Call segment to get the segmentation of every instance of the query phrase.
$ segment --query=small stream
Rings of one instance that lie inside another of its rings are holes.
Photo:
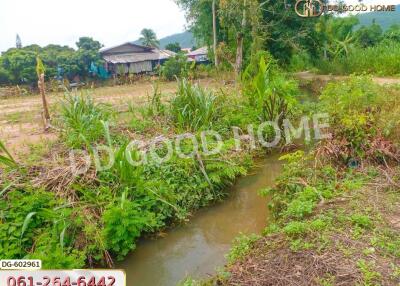
[[[216,268],[223,267],[226,261],[225,254],[229,251],[232,240],[240,234],[260,233],[265,227],[269,216],[266,199],[259,196],[258,191],[263,188],[272,186],[281,169],[281,163],[278,159],[279,155],[274,155],[256,162],[258,167],[254,168],[248,176],[238,179],[236,183],[232,188],[232,194],[224,201],[211,207],[198,211],[188,223],[172,229],[162,238],[151,240],[147,239],[139,242],[136,250],[131,253],[124,262],[116,266],[121,269],[125,269],[127,276],[127,286],[174,286],[188,276],[195,278],[204,278],[215,273]]]

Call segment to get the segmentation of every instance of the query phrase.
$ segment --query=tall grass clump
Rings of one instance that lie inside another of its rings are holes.
[[[344,55],[331,60],[322,60],[316,63],[318,69],[323,73],[328,73],[344,75],[349,74],[361,74],[365,73],[384,76],[400,75],[400,42],[385,40],[377,45],[366,48],[358,47],[354,47],[349,51],[348,56]]]
[[[64,130],[64,137],[68,146],[76,148],[89,145],[90,143],[101,139],[104,133],[103,123],[109,120],[112,114],[111,110],[107,105],[94,103],[93,99],[89,96],[67,94],[61,105],[61,119]]]
[[[206,90],[199,86],[191,83],[186,79],[179,80],[178,90],[175,97],[171,100],[171,113],[172,119],[178,128],[185,130],[195,131],[206,128],[212,127],[218,117],[219,110],[218,103],[218,97],[211,91]]]

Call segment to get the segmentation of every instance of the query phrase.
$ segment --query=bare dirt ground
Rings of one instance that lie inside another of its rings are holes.
[[[0,99],[0,139],[5,142],[7,148],[18,157],[20,157],[27,153],[32,144],[51,142],[57,139],[57,131],[44,132],[42,125],[42,103],[40,95],[31,95],[13,98]],[[145,82],[139,82],[131,85],[108,87],[103,87],[91,90],[82,90],[82,93],[90,94],[96,102],[107,103],[112,104],[118,111],[131,104],[137,105],[147,102],[147,97],[153,93],[153,84],[148,81]],[[64,93],[49,93],[47,96],[50,112],[54,113],[63,97]],[[166,96],[173,94],[177,88],[177,82],[162,82],[159,86],[163,95]],[[210,88],[215,88],[225,84],[222,82],[218,82],[212,79],[203,79],[198,81],[200,85]]]

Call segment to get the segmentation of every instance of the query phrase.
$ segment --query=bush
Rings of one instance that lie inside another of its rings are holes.
[[[179,54],[174,57],[172,57],[165,62],[161,69],[161,74],[165,79],[169,80],[173,80],[176,78],[186,77],[188,76],[189,68],[189,63],[186,56],[182,54]]]

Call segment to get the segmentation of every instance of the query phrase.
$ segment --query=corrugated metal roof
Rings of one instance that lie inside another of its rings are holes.
[[[106,48],[104,48],[100,49],[100,53],[105,53],[109,51],[119,47],[121,46],[128,45],[132,45],[130,46],[141,48],[145,50],[149,50],[153,49],[142,45],[136,44],[132,42],[128,42],[118,45]]]
[[[118,64],[127,63],[133,63],[147,61],[152,61],[168,59],[170,57],[175,55],[176,54],[170,51],[169,51],[153,49],[153,51],[149,52],[134,53],[118,54],[111,54],[105,55],[104,54],[103,59],[107,62],[115,64],[120,63]]]
[[[200,48],[191,52],[190,52],[186,55],[190,56],[205,55],[209,54],[208,53],[208,49],[207,47],[203,47],[201,48]]]

